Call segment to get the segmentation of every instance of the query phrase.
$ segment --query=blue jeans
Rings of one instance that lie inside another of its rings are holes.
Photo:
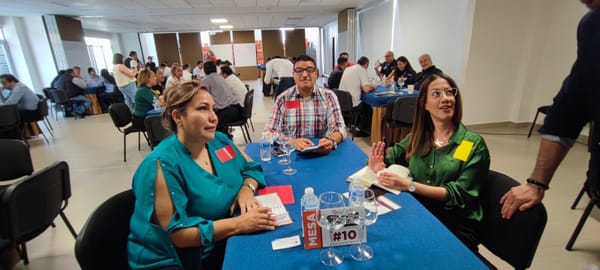
[[[74,97],[73,97],[70,99],[74,101],[81,102],[82,103],[84,107],[83,110],[79,110],[76,108],[75,108],[77,113],[83,114],[91,105],[92,104],[91,100],[86,97],[82,95]]]
[[[122,93],[124,97],[124,101],[131,111],[135,110],[134,109],[134,106],[135,94],[137,90],[135,83],[136,82],[132,82],[123,86],[119,87],[119,89]]]

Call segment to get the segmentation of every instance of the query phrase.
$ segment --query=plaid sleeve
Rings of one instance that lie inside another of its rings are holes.
[[[283,122],[282,118],[285,115],[283,111],[285,107],[284,105],[287,97],[284,93],[277,98],[274,104],[271,112],[265,123],[264,131],[270,133],[274,137],[278,136],[278,132],[279,128]]]

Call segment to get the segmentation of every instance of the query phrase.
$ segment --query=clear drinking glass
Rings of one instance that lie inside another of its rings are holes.
[[[280,130],[278,131],[278,135],[276,139],[280,149],[284,151],[284,152],[287,151],[285,145],[289,144],[289,140],[288,131],[287,127],[283,126],[282,126]],[[284,155],[279,159],[278,163],[282,165],[288,165],[290,161],[288,155]]]
[[[345,225],[346,221],[344,217],[345,215],[345,206],[343,197],[340,193],[334,192],[326,192],[319,195],[318,222],[319,226],[329,231],[329,239],[333,239],[334,231],[340,229]],[[324,265],[331,266],[335,266],[341,264],[343,261],[343,255],[338,251],[334,249],[332,245],[327,249],[321,251],[320,256],[321,261]],[[337,209],[335,210],[330,210],[324,211],[327,209]]]
[[[354,197],[352,194],[352,186],[351,184],[350,202],[352,206],[360,206],[364,207],[365,215],[359,217],[359,219],[355,221],[360,227],[358,236],[362,236],[362,232],[365,228],[365,226],[375,223],[377,219],[377,209],[378,205],[375,194],[372,190],[367,188],[354,190]],[[363,261],[371,259],[374,255],[373,249],[369,245],[361,243],[363,238],[359,237],[359,243],[351,246],[350,251],[352,258],[359,261]]]
[[[294,134],[292,131],[288,130],[283,136],[287,137],[288,138],[283,141],[287,142],[281,146],[284,150],[287,156],[287,160],[288,160],[287,164],[288,166],[287,168],[283,170],[283,173],[287,175],[294,175],[297,171],[297,170],[291,167],[292,159],[292,153],[294,149],[294,146],[292,145],[292,141],[294,138]]]

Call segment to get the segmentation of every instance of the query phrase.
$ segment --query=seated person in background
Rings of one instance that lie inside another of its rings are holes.
[[[152,90],[151,87],[156,84],[156,76],[154,72],[149,69],[144,69],[138,73],[137,82],[138,89],[137,89],[135,97],[132,126],[145,130],[144,121],[147,112],[154,109],[154,99],[158,100],[158,96],[155,95]]]
[[[156,72],[157,67],[155,62],[153,62],[153,58],[152,56],[148,56],[147,59],[147,63],[146,61],[145,67],[153,71],[154,72]]]
[[[273,84],[274,96],[276,97],[284,91],[293,86],[295,81],[293,73],[294,65],[290,60],[278,56],[274,56],[273,58],[266,63],[266,70],[264,78],[264,82],[267,84]]]
[[[340,58],[344,58],[347,59],[348,61],[347,62],[347,66],[345,67],[350,67],[354,65],[351,61],[348,60],[349,58],[349,54],[347,52],[343,52],[339,54],[338,59]],[[337,67],[339,67],[337,63],[334,67],[334,70],[339,68]]]
[[[192,74],[194,79],[202,80],[205,75],[203,69],[203,61],[201,60],[199,60],[194,68]]]
[[[217,131],[227,134],[232,138],[232,136],[228,132],[228,128],[224,125],[226,124],[240,120],[243,118],[243,110],[238,100],[223,77],[220,76],[217,72],[217,65],[211,61],[204,62],[204,70],[207,75],[202,83],[208,87],[210,93],[216,102],[215,111],[219,119],[219,122],[217,126]]]
[[[221,269],[224,253],[226,239],[233,235],[275,229],[275,220],[271,217],[269,208],[263,207],[254,197],[255,190],[266,185],[260,163],[252,160],[241,151],[223,134],[216,131],[218,119],[214,112],[215,102],[205,87],[196,81],[187,81],[168,91],[163,116],[163,126],[174,133],[162,141],[142,162],[134,175],[132,187],[136,200],[134,211],[130,223],[130,234],[128,238],[128,252],[129,266],[134,269]],[[240,215],[234,217],[232,213],[239,207]]]
[[[337,59],[337,63],[336,67],[338,67],[330,73],[327,84],[329,89],[338,89],[339,87],[343,72],[348,66],[348,62],[347,58],[344,58],[340,57]]]
[[[164,62],[159,66],[162,67],[163,67],[164,71],[164,76],[163,81],[165,81],[169,78],[168,77],[171,73],[171,69],[166,62]]]
[[[192,80],[191,66],[188,64],[184,64],[183,66],[182,75],[182,79],[183,81],[187,81]]]
[[[370,132],[371,126],[372,110],[371,106],[361,101],[361,94],[373,91],[377,86],[369,82],[367,73],[367,69],[369,65],[369,59],[363,56],[359,58],[357,65],[346,68],[342,77],[339,87],[339,89],[350,93],[352,97],[353,114],[354,118],[350,124],[351,129],[353,134],[358,137],[368,136]]]
[[[165,90],[167,90],[179,84],[183,80],[182,75],[183,77],[183,70],[181,66],[177,64],[174,64],[170,70],[170,75],[166,82],[165,86]]]
[[[385,60],[384,63],[379,63],[379,61],[376,61],[375,66],[374,68],[376,72],[378,77],[381,79],[385,79],[385,81],[384,85],[387,87],[394,79],[396,66],[397,66],[394,55],[395,54],[391,51],[387,51],[384,55]]]
[[[64,90],[64,79],[66,71],[67,70],[60,70],[57,75],[52,81],[50,85],[51,88],[60,89]]]
[[[98,76],[94,68],[90,67],[88,69],[88,75],[85,81],[88,87],[98,87],[103,86],[103,81],[102,77]]]
[[[234,75],[232,70],[229,66],[225,66],[221,68],[221,75],[225,80],[230,88],[230,89],[238,101],[241,107],[243,108],[246,94],[248,90],[243,82],[235,75]]]
[[[295,139],[290,142],[299,151],[314,145],[310,138],[321,138],[318,143],[319,147],[316,151],[322,154],[327,154],[336,148],[338,144],[343,142],[345,135],[345,126],[337,97],[333,91],[319,87],[316,83],[319,74],[314,59],[309,56],[303,55],[297,57],[294,66],[294,78],[296,85],[283,92],[276,100],[272,111],[267,120],[264,130],[278,137],[282,127],[288,128],[293,134]]]
[[[435,74],[426,79],[418,96],[415,118],[411,133],[405,139],[391,147],[384,160],[385,145],[381,142],[373,144],[372,152],[369,158],[369,168],[375,172],[379,172],[389,165],[400,164],[409,167],[411,178],[404,178],[391,172],[383,172],[378,175],[378,182],[387,187],[410,192],[471,250],[476,251],[479,243],[475,229],[483,215],[479,197],[480,186],[487,176],[490,164],[490,156],[486,145],[482,137],[466,129],[461,122],[462,112],[461,95],[454,80],[443,74]]]
[[[100,73],[100,74],[103,79],[103,85],[105,89],[104,92],[102,92],[98,93],[99,98],[103,111],[107,110],[109,105],[105,100],[105,99],[114,95],[114,91],[116,86],[116,82],[114,77],[109,73],[107,69],[102,69]]]
[[[0,81],[2,84],[2,89],[0,90],[0,97],[2,104],[16,104],[19,111],[21,125],[22,124],[35,121],[38,115],[38,107],[39,99],[35,93],[28,87],[22,83],[12,74],[2,74],[0,77]],[[7,90],[11,93],[5,98],[1,93],[3,90]]]
[[[164,80],[164,68],[162,67],[158,67],[155,72],[156,78],[156,83],[152,88],[153,92],[157,95],[161,95],[163,93],[165,81]]]
[[[409,81],[405,84],[414,84],[414,88],[418,90],[421,90],[421,85],[424,80],[428,77],[434,74],[443,74],[443,72],[434,65],[433,66],[431,58],[429,54],[424,54],[419,57],[419,62],[422,68],[422,71],[408,80]]]
[[[395,79],[396,81],[398,86],[402,88],[406,88],[407,87],[407,83],[412,77],[416,75],[416,73],[408,60],[405,56],[400,56],[396,61],[397,65],[395,73]]]
[[[79,115],[82,116],[86,114],[86,110],[92,105],[91,101],[82,94],[87,85],[80,77],[80,68],[76,66],[72,69],[67,69],[65,76],[65,90],[67,95],[70,100],[76,101],[73,107],[74,112]],[[83,104],[83,108],[80,104],[79,103]]]

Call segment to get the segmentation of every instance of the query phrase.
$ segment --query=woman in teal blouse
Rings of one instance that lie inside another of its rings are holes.
[[[476,231],[477,224],[483,217],[479,196],[480,185],[487,177],[490,164],[490,156],[483,138],[477,134],[467,130],[461,122],[462,114],[461,95],[454,80],[446,75],[432,75],[423,82],[417,101],[413,126],[411,132],[405,139],[391,147],[384,159],[385,144],[380,142],[373,144],[368,166],[377,173],[393,163],[407,166],[410,170],[409,178],[405,178],[393,173],[383,172],[378,175],[378,181],[385,186],[410,192],[460,239],[470,250],[477,250],[478,243]]]
[[[265,230],[273,230],[275,222],[270,216],[268,208],[262,207],[254,197],[255,189],[266,184],[260,164],[253,161],[239,150],[224,134],[216,132],[218,120],[214,111],[215,103],[207,88],[194,81],[189,81],[176,86],[168,92],[163,117],[163,125],[175,133],[163,141],[142,161],[133,178],[133,189],[136,199],[135,208],[130,224],[131,231],[128,242],[128,252],[129,264],[132,269],[218,269],[222,263],[225,239],[231,235],[248,233]],[[240,208],[240,215],[232,218],[232,213],[236,208]]]
[[[140,128],[145,131],[144,121],[147,112],[154,109],[153,103],[155,98],[158,100],[158,98],[153,92],[151,88],[157,84],[157,78],[155,74],[151,69],[145,69],[140,71],[137,78],[138,88],[135,95],[133,117],[133,126]]]

